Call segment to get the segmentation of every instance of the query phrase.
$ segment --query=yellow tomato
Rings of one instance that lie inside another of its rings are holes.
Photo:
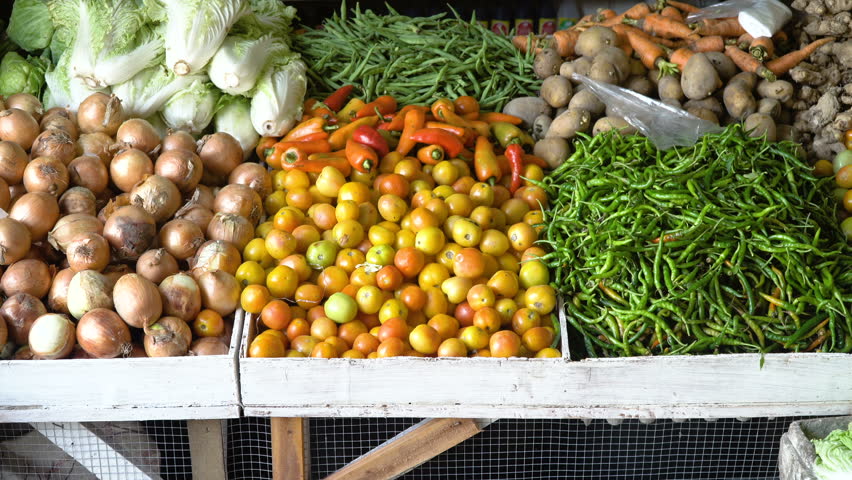
[[[336,256],[335,265],[340,267],[350,275],[358,266],[366,261],[365,254],[357,249],[341,249]]]
[[[244,261],[253,261],[258,263],[265,268],[272,266],[274,264],[274,260],[267,252],[264,239],[260,238],[255,238],[248,243],[244,249],[242,257]]]
[[[459,277],[450,277],[442,282],[441,289],[447,297],[450,302],[457,304],[466,300],[467,293],[473,285],[473,280],[469,278]]]
[[[518,273],[520,269],[520,265],[518,260],[515,256],[508,252],[507,252],[497,257],[497,261],[499,266],[499,269],[506,270],[516,273]]]
[[[286,190],[286,185],[287,171],[279,170],[275,170],[272,172],[273,186],[274,190]]]
[[[400,230],[397,234],[395,239],[394,246],[396,250],[400,250],[407,247],[414,247],[416,239],[416,234],[409,230]]]
[[[447,314],[449,310],[449,301],[446,295],[438,288],[429,288],[424,290],[427,295],[427,303],[423,310],[424,315],[430,318],[440,314]]]
[[[451,196],[456,194],[455,189],[454,191],[450,185],[440,185],[435,187],[432,192],[434,197],[446,200]]]
[[[342,201],[349,200],[354,201],[356,205],[361,203],[368,202],[371,197],[371,190],[369,186],[363,183],[357,182],[348,182],[341,186],[337,197],[339,202]]]
[[[428,227],[417,233],[415,237],[414,247],[427,255],[433,255],[438,253],[443,247],[445,243],[445,237],[443,232],[437,227]]]
[[[372,264],[385,266],[393,264],[395,253],[394,249],[389,245],[375,245],[369,249],[366,255],[366,261]]]
[[[379,225],[375,225],[369,228],[368,234],[368,238],[373,245],[391,245],[395,242],[396,233],[380,224]]]
[[[282,190],[276,190],[267,197],[264,201],[264,209],[267,215],[273,215],[286,205],[286,193]]]
[[[474,247],[479,245],[482,235],[482,230],[479,225],[468,219],[464,218],[460,218],[454,222],[452,230],[454,242],[463,247]]]
[[[444,199],[450,215],[458,215],[462,217],[468,217],[475,207],[474,204],[468,195],[454,192]]]
[[[438,185],[451,185],[460,177],[460,173],[457,167],[448,161],[442,161],[435,165],[431,173],[433,178]]]
[[[266,275],[265,271],[261,265],[254,261],[246,261],[239,266],[236,272],[235,277],[242,287],[250,285],[263,285],[265,282]]]
[[[474,184],[468,194],[475,205],[489,207],[493,205],[494,199],[494,193],[492,187],[485,183],[480,182]]]
[[[296,169],[286,171],[286,176],[283,183],[285,189],[290,190],[301,188],[306,190],[310,185],[310,180],[307,174],[303,171]]]
[[[291,268],[283,265],[279,265],[270,271],[266,278],[266,285],[273,297],[278,298],[292,298],[299,284],[299,275]]]
[[[493,290],[485,284],[479,284],[473,286],[467,293],[466,297],[468,302],[475,311],[486,307],[493,307],[496,302],[496,297]]]
[[[509,241],[507,236],[501,231],[494,229],[488,229],[483,234],[480,243],[480,248],[484,254],[485,253],[498,257],[504,254],[509,248]]]
[[[335,209],[335,216],[338,222],[341,222],[347,220],[357,220],[359,213],[359,208],[357,203],[352,200],[339,200]]]
[[[481,328],[476,326],[469,326],[462,329],[459,334],[459,338],[465,345],[469,351],[472,351],[482,349],[489,345],[489,336],[487,332]]]
[[[408,317],[408,309],[399,299],[388,299],[382,305],[378,313],[379,321],[384,324],[388,319],[395,318],[400,318],[404,320]]]
[[[508,236],[511,246],[517,251],[521,252],[532,246],[537,239],[537,233],[529,224],[521,222],[512,225],[508,230]]]
[[[494,307],[500,315],[502,319],[501,325],[504,327],[511,325],[512,318],[515,313],[518,309],[516,302],[510,298],[502,298],[496,302],[495,307]]]
[[[526,307],[542,315],[546,315],[553,311],[556,304],[556,295],[554,289],[548,285],[537,285],[527,289],[524,296],[524,302]]]
[[[421,289],[425,290],[428,288],[440,288],[443,282],[451,277],[448,269],[439,263],[429,263],[423,268],[418,276],[418,284]]]
[[[534,210],[526,213],[523,218],[523,222],[528,224],[532,226],[537,233],[544,229],[544,223],[543,214],[541,210]]]
[[[518,275],[513,272],[506,270],[500,270],[492,275],[487,284],[499,296],[507,298],[512,298],[517,294],[519,287],[519,280]]]
[[[267,303],[271,300],[269,291],[262,285],[248,285],[241,293],[240,301],[242,309],[249,313],[255,314],[259,314]]]
[[[436,259],[440,264],[444,266],[449,270],[453,269],[455,256],[463,249],[460,245],[451,242],[446,244],[437,255]]]
[[[391,194],[385,194],[380,197],[378,203],[378,210],[383,219],[394,222],[399,222],[408,210],[407,202],[398,196]]]
[[[361,312],[368,314],[374,314],[378,313],[384,302],[384,295],[381,289],[375,286],[370,285],[366,285],[359,288],[356,294],[356,301]]]
[[[489,229],[494,228],[493,208],[484,206],[477,206],[470,212],[469,218],[475,223],[483,229]]]
[[[316,181],[317,190],[323,195],[333,198],[337,197],[341,188],[346,182],[345,176],[336,168],[329,166],[324,167]]]
[[[256,227],[255,232],[255,236],[259,238],[265,238],[269,231],[274,230],[274,224],[270,220],[265,222],[261,223]]]
[[[533,286],[541,285],[545,285],[549,283],[549,272],[547,266],[542,262],[538,260],[530,260],[522,263],[519,275],[521,284],[523,287],[528,289]]]
[[[267,253],[275,259],[280,260],[295,252],[297,245],[295,237],[289,232],[275,229],[269,232],[265,238],[264,245]]]
[[[345,220],[339,222],[334,226],[333,231],[335,241],[341,248],[354,248],[364,240],[364,230],[362,225],[356,220]]]

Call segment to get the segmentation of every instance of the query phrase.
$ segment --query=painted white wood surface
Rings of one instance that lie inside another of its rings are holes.
[[[239,311],[235,318],[230,350],[227,355],[191,357],[107,359],[86,359],[39,361],[0,361],[0,422],[96,421],[234,418],[239,416],[240,412],[237,358],[241,339],[243,316]]]

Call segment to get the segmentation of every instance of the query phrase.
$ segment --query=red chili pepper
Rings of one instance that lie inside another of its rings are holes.
[[[509,190],[513,194],[521,187],[522,183],[521,173],[522,175],[524,153],[523,148],[518,143],[513,143],[506,148],[505,154],[509,162],[511,169],[511,182]]]
[[[451,159],[456,158],[464,149],[464,145],[458,136],[444,130],[433,128],[426,128],[415,131],[410,138],[419,143],[440,145],[445,151],[447,158]]]
[[[388,144],[384,137],[375,129],[367,125],[361,125],[355,129],[351,138],[357,142],[370,147],[378,153],[379,157],[383,157],[388,154],[389,150]]]
[[[350,138],[346,143],[345,151],[347,160],[352,167],[362,173],[369,173],[372,169],[378,165],[378,155],[376,151],[370,147],[362,144]]]
[[[397,102],[395,98],[391,96],[385,95],[377,98],[372,102],[366,104],[357,113],[355,118],[361,118],[376,115],[377,111],[381,116],[390,115],[397,109]]]
[[[327,97],[323,103],[332,111],[337,112],[342,108],[355,87],[351,85],[344,85]]]

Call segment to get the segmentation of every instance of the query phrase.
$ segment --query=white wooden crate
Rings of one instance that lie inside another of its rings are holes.
[[[74,422],[97,421],[236,418],[240,415],[237,359],[242,332],[243,314],[239,310],[235,316],[230,348],[227,355],[155,358],[46,360],[42,361],[0,361],[0,422]]]

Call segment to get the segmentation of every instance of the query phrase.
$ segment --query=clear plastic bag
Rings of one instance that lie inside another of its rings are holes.
[[[593,93],[614,113],[636,128],[653,142],[658,149],[665,150],[675,146],[693,146],[704,134],[721,132],[723,129],[719,126],[682,110],[621,87],[596,81],[574,72],[571,79],[583,84]]]
[[[746,32],[753,37],[771,36],[778,32],[792,17],[792,11],[784,4],[777,0],[729,0],[703,8],[697,12],[689,14],[686,18],[686,23],[693,23],[704,19],[736,17]]]

